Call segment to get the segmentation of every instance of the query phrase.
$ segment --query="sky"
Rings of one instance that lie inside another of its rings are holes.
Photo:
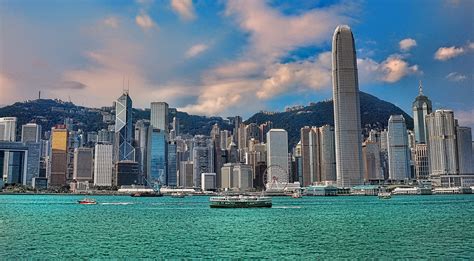
[[[432,100],[434,109],[452,109],[462,125],[474,127],[474,1],[444,0],[325,1],[321,0],[286,1],[233,0],[229,1],[185,0],[84,0],[80,1],[48,0],[0,0],[0,104],[5,105],[29,99],[36,99],[40,90],[43,98],[58,98],[91,107],[109,106],[128,88],[134,107],[145,108],[153,101],[167,101],[169,105],[192,114],[228,116],[241,115],[245,118],[259,111],[282,111],[286,106],[301,105],[332,98],[331,65],[331,47],[332,35],[337,25],[346,24],[352,28],[357,52],[360,89],[395,104],[411,115],[411,105],[418,92],[419,81],[423,86],[423,92]]]

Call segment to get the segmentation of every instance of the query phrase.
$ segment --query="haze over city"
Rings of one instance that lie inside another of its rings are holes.
[[[474,5],[472,1],[387,1],[383,2],[361,1],[161,1],[146,0],[128,1],[84,1],[67,3],[54,1],[7,1],[0,1],[0,92],[0,104],[5,105],[28,99],[36,99],[40,90],[44,98],[70,99],[77,104],[94,107],[107,106],[120,95],[125,85],[134,99],[134,107],[145,108],[154,100],[167,101],[171,106],[193,114],[229,116],[237,112],[247,118],[258,110],[280,111],[291,105],[304,105],[310,102],[331,98],[331,35],[338,24],[349,24],[356,36],[360,89],[397,105],[407,112],[411,112],[411,103],[418,90],[419,79],[423,82],[425,93],[432,99],[434,108],[450,108],[455,110],[460,123],[466,126],[473,126],[472,79],[474,44],[474,29],[469,25]]]

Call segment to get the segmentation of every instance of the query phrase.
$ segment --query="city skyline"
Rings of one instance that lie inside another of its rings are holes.
[[[43,97],[67,99],[71,97],[75,103],[97,107],[109,105],[111,101],[109,94],[129,88],[136,107],[146,108],[152,100],[166,101],[173,107],[197,114],[228,116],[237,109],[246,118],[250,113],[261,110],[283,110],[284,106],[303,104],[332,97],[330,69],[330,35],[337,24],[348,23],[357,36],[356,42],[361,90],[394,103],[410,114],[412,98],[418,93],[418,81],[423,80],[424,91],[433,102],[433,109],[452,108],[463,126],[473,126],[472,79],[469,69],[473,67],[473,30],[466,23],[473,5],[471,1],[442,1],[388,4],[359,2],[350,4],[337,1],[309,1],[300,5],[278,1],[239,1],[214,3],[194,1],[145,1],[110,3],[105,1],[76,3],[68,6],[51,2],[3,1],[0,5],[2,19],[0,83],[2,94],[0,104],[6,105],[18,100],[34,99],[41,89]],[[389,19],[403,10],[404,18]],[[40,19],[39,13],[50,15],[47,19]],[[289,30],[279,30],[275,23]],[[211,28],[197,32],[195,28]],[[60,19],[65,14],[71,19]],[[450,96],[444,95],[448,87]],[[440,19],[429,20],[432,16]]]

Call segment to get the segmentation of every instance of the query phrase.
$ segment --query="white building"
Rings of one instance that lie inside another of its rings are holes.
[[[0,141],[9,141],[13,142],[16,141],[16,132],[17,118],[15,117],[3,117],[5,118],[0,118]]]
[[[112,163],[113,157],[112,158],[113,149],[113,145],[109,144],[95,144],[94,171],[94,186],[112,186],[113,162]]]
[[[389,117],[387,137],[389,170],[389,179],[395,181],[401,181],[406,180],[410,178],[410,156],[409,152],[408,143],[407,131],[404,117],[401,115],[393,115]]]
[[[288,166],[288,136],[286,131],[282,129],[272,129],[268,131],[266,138],[267,140],[267,165],[268,169],[267,174],[267,183],[274,181],[282,183],[289,183]]]
[[[216,184],[216,173],[202,173],[201,176],[201,187],[202,191],[213,191],[217,189]]]
[[[232,176],[233,182],[233,188],[236,188],[241,191],[245,191],[253,188],[253,174],[251,166],[247,165],[240,164],[236,164],[233,168],[233,178]]]

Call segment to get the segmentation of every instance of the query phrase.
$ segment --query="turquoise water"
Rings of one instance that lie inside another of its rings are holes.
[[[325,258],[455,258],[474,259],[474,195],[404,196],[396,196],[389,200],[380,200],[375,197],[304,197],[299,199],[273,197],[274,207],[270,209],[209,209],[207,197],[194,196],[181,199],[167,197],[159,198],[136,198],[121,196],[96,196],[99,205],[79,205],[75,203],[81,196],[24,195],[0,195],[0,259],[38,258],[47,259],[93,258],[97,259],[124,258],[242,258],[304,259]]]

